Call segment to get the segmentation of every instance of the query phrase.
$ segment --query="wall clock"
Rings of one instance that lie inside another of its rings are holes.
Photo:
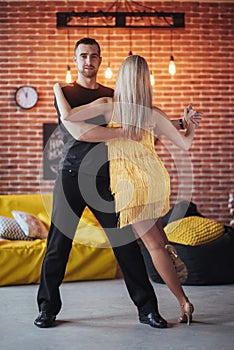
[[[15,100],[17,105],[23,109],[30,109],[34,107],[37,104],[38,100],[38,95],[37,90],[33,87],[29,85],[25,85],[18,88],[15,93]]]

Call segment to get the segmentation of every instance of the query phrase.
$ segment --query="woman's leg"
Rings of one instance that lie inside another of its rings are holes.
[[[177,275],[175,268],[169,255],[165,247],[168,242],[165,232],[162,226],[159,221],[149,220],[132,225],[137,234],[142,240],[149,252],[151,256],[154,265],[160,275],[171,291],[175,296],[179,302],[180,306],[184,305],[188,300],[184,292]]]

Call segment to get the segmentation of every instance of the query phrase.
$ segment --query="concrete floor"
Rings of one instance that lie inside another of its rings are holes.
[[[96,350],[148,350],[152,349],[159,350],[183,350],[187,349],[210,350],[230,350],[234,347],[234,285],[212,286],[186,286],[185,291],[195,305],[194,322],[189,326],[182,324],[178,324],[177,321],[180,311],[176,301],[165,285],[153,284],[158,296],[161,314],[169,321],[169,329],[155,329],[147,325],[139,324],[136,309],[129,298],[123,280],[109,280],[107,281],[93,281],[87,282],[65,283],[61,287],[63,303],[63,307],[58,317],[58,326],[48,329],[40,329],[32,324],[37,315],[36,296],[38,285],[0,287],[1,298],[0,323],[0,349],[9,350]]]

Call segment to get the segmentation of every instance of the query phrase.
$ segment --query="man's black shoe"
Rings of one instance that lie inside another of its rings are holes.
[[[155,312],[151,312],[145,315],[142,311],[139,311],[139,319],[141,323],[147,324],[151,326],[151,327],[160,328],[167,328],[167,322],[166,320],[162,318],[160,314],[154,311]]]
[[[36,325],[38,327],[43,328],[47,328],[55,326],[55,322],[56,316],[49,313],[50,312],[45,311],[41,311],[36,319],[35,318],[34,325]]]

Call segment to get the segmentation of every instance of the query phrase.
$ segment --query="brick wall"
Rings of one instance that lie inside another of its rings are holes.
[[[174,1],[174,11],[185,13],[186,27],[173,31],[173,52],[177,67],[177,75],[170,77],[167,70],[170,53],[170,31],[166,29],[152,29],[152,51],[150,56],[149,29],[135,29],[131,31],[132,53],[143,55],[149,62],[156,80],[154,88],[154,103],[165,110],[171,118],[176,118],[188,103],[192,102],[195,108],[204,112],[204,117],[189,154],[180,154],[178,150],[173,150],[173,156],[158,144],[158,150],[171,174],[172,182],[172,205],[176,200],[185,198],[193,200],[204,215],[227,224],[232,220],[228,207],[228,195],[234,192],[233,183],[233,152],[234,148],[233,135],[234,128],[233,115],[234,110],[233,65],[234,37],[233,32],[234,6],[233,2],[194,2]],[[0,1],[1,11],[1,42],[0,117],[0,172],[0,194],[21,193],[32,193],[51,190],[54,181],[44,181],[42,175],[42,155],[43,151],[42,124],[56,122],[56,115],[53,105],[53,83],[64,80],[67,59],[73,69],[72,61],[67,49],[67,29],[56,29],[56,11],[67,11],[66,1]],[[104,77],[104,71],[108,62],[108,29],[70,29],[70,56],[75,42],[79,38],[88,35],[97,39],[101,43],[103,60],[99,75],[99,82],[113,87],[119,64],[129,53],[129,29],[111,29],[111,66],[115,76],[108,82]],[[23,110],[16,106],[14,99],[15,90],[24,83],[37,87],[39,98],[37,106],[27,111]],[[69,1],[69,10],[82,11],[106,10],[113,2]],[[172,11],[172,2],[140,2],[159,11]],[[187,166],[186,171],[178,174],[177,167],[182,163]],[[193,180],[191,184],[191,165],[193,172]],[[75,76],[75,68],[71,71]]]

